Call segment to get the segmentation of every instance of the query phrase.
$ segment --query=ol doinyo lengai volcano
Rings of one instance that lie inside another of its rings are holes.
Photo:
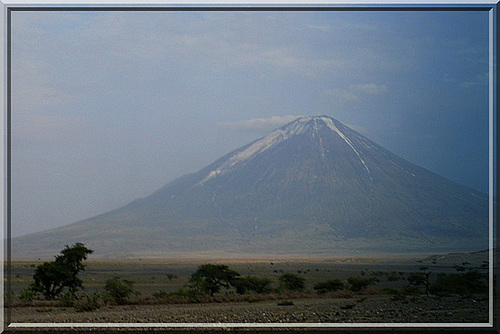
[[[62,227],[12,239],[12,254],[14,258],[51,257],[67,244],[82,242],[95,251],[95,257],[174,257],[262,255],[329,256],[352,254],[391,254],[476,251],[488,248],[488,199],[487,195],[451,181],[401,158],[333,118],[319,116],[299,118],[259,139],[226,155],[195,173],[184,176],[164,186],[149,196],[112,211]]]

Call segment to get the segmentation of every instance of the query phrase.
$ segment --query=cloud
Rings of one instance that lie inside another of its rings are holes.
[[[351,85],[347,88],[335,88],[327,90],[327,94],[333,96],[337,98],[342,99],[349,101],[353,101],[358,100],[361,95],[368,95],[375,96],[384,95],[388,90],[387,86],[382,84],[368,83],[370,84],[361,84]]]
[[[266,118],[259,118],[253,119],[237,122],[228,122],[220,123],[219,127],[223,129],[237,130],[240,131],[253,131],[266,132],[271,131],[288,123],[300,117],[300,115],[287,115],[283,116],[274,116]]]

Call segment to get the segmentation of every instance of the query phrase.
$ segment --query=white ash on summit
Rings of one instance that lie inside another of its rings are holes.
[[[212,178],[222,175],[232,170],[238,164],[251,159],[257,155],[262,153],[271,148],[287,140],[291,137],[304,134],[310,130],[313,137],[318,137],[320,142],[320,148],[323,158],[325,155],[321,136],[318,135],[319,123],[327,127],[342,138],[349,146],[358,157],[361,162],[368,173],[370,173],[369,169],[362,157],[345,134],[340,131],[331,118],[324,116],[309,116],[307,117],[301,117],[290,123],[272,132],[268,135],[256,141],[244,150],[236,153],[216,169],[209,172],[203,180],[197,184],[202,185]]]
[[[258,140],[244,150],[233,155],[224,163],[218,168],[210,172],[199,184],[201,185],[214,177],[225,173],[229,171],[237,164],[250,159],[254,156],[265,151],[295,135],[303,134],[309,126],[308,122],[313,118],[311,117],[303,117],[294,121],[290,124],[283,128],[283,127],[272,132],[268,135]]]
[[[488,196],[447,179],[405,160],[340,122],[327,116],[300,118],[222,157],[198,171],[168,183],[149,196],[112,211],[59,228],[13,239],[12,244],[18,258],[53,256],[67,243],[82,242],[95,250],[95,256],[109,254],[126,257],[171,257],[175,254],[195,257],[201,254],[235,255],[243,254],[335,256],[341,254],[469,252],[488,248],[489,206]]]

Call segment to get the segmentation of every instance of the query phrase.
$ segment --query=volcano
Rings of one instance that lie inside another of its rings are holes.
[[[333,256],[337,255],[448,252],[476,251],[488,248],[488,199],[487,195],[451,181],[401,158],[333,118],[319,116],[300,118],[243,147],[231,152],[199,171],[173,181],[149,196],[107,213],[62,227],[12,239],[12,258],[53,257],[67,244],[82,242],[95,251],[96,257],[150,257],[270,255]]]

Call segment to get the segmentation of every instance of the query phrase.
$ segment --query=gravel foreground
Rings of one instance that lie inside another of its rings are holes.
[[[72,308],[39,306],[15,307],[11,309],[12,323],[216,323],[316,323],[320,324],[331,323],[481,323],[489,323],[488,301],[469,298],[451,297],[440,298],[422,297],[412,301],[394,301],[388,296],[359,296],[354,298],[297,299],[289,300],[293,305],[278,305],[284,301],[236,302],[213,304],[139,305],[115,306],[104,306],[93,312],[77,312]]]

